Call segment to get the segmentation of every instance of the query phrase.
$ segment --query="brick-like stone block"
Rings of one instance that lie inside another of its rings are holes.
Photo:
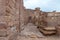
[[[57,35],[60,35],[60,27],[56,27],[57,31]]]
[[[7,40],[7,38],[5,37],[0,37],[0,40]]]
[[[0,30],[0,37],[7,37],[7,31],[3,30]]]

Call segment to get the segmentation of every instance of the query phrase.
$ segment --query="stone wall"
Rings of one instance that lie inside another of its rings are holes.
[[[6,18],[7,20],[6,11],[5,13],[6,7],[6,1],[4,0],[5,1],[0,0],[0,22],[8,23],[5,21],[7,21]]]
[[[34,15],[34,10],[30,9],[26,9],[26,13],[28,22],[32,22],[32,19]]]
[[[24,14],[23,1],[24,0],[3,0],[5,1],[1,0],[0,1],[0,22],[2,22],[6,24],[11,27],[12,27],[16,26],[18,30],[20,27],[20,26],[24,25],[24,16],[23,18]]]
[[[57,26],[59,24],[60,26],[60,20],[59,22],[60,18],[60,15],[59,17],[60,13],[58,12],[48,12],[50,13],[46,13],[48,14],[47,19],[48,25],[53,26]]]

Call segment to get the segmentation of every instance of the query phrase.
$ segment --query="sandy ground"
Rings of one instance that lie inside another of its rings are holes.
[[[36,38],[38,37],[33,38],[27,37],[18,37],[18,40],[60,40],[60,37],[52,36],[48,36],[48,37]]]
[[[60,36],[58,35],[45,36],[40,32],[39,31],[37,28],[38,27],[32,24],[33,23],[28,23],[28,24],[23,26],[24,30],[23,29],[19,35],[17,34],[19,33],[13,33],[9,35],[11,36],[5,37],[0,37],[0,40],[60,40]]]
[[[38,27],[32,24],[33,23],[28,23],[28,24],[23,27],[25,27],[23,31],[21,33],[22,36],[18,37],[18,40],[60,40],[60,36],[57,35],[45,36],[40,32],[39,31],[37,28]]]

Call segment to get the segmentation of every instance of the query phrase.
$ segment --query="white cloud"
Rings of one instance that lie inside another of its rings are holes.
[[[50,0],[24,0],[24,6],[28,8],[40,6],[42,5],[43,6],[47,4],[48,4],[49,1],[52,1]]]
[[[33,9],[37,7],[40,7],[42,10],[47,11],[55,10],[55,8],[58,12],[60,8],[59,3],[60,3],[59,0],[24,0],[24,6],[27,8],[32,8]]]

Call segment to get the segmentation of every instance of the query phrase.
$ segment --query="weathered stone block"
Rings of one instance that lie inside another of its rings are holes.
[[[7,38],[5,37],[0,37],[0,40],[7,40]]]
[[[60,35],[60,27],[56,27],[57,33],[57,35]]]
[[[1,30],[0,31],[0,37],[7,37],[7,31]]]

